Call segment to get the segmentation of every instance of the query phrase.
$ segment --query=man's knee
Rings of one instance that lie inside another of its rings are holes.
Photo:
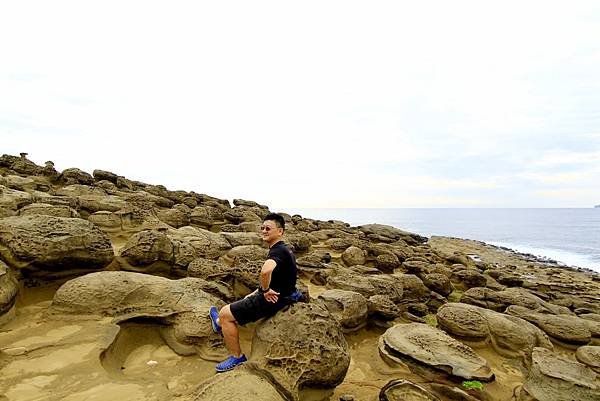
[[[224,322],[235,322],[235,318],[232,313],[230,307],[230,305],[224,305],[219,312],[219,319],[221,323]]]

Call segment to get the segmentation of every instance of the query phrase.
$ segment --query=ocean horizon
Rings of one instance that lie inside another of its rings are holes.
[[[300,208],[292,209],[292,213],[299,214],[303,217],[324,220],[340,220],[355,226],[373,223],[385,224],[428,237],[435,236],[444,236],[483,241],[492,245],[506,247],[517,251],[555,260],[569,266],[590,269],[600,273],[600,208],[588,208]]]

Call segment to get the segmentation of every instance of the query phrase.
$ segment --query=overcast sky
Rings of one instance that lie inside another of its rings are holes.
[[[30,159],[40,164],[51,159],[57,168],[106,169],[133,179],[222,197],[251,199],[284,211],[296,207],[589,207],[600,202],[600,1],[395,1],[211,2],[189,1],[77,1],[3,2],[0,6],[0,153],[28,152]]]

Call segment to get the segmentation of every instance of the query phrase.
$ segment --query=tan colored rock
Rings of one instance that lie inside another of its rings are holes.
[[[76,218],[68,218],[40,215],[10,217],[0,220],[0,244],[6,247],[8,252],[6,261],[14,267],[45,275],[58,275],[69,274],[74,271],[86,271],[104,268],[112,261],[114,256],[112,246],[107,235],[91,223],[85,220]]]
[[[537,327],[523,319],[467,304],[457,303],[449,303],[440,307],[437,313],[438,326],[449,334],[467,341],[478,342],[485,346],[489,344],[499,353],[508,357],[520,357],[529,358],[535,347],[542,347],[553,350],[552,344],[544,332]]]
[[[487,361],[476,354],[473,349],[447,335],[441,331],[426,324],[416,323],[409,324],[397,324],[386,331],[380,338],[379,348],[381,356],[392,360],[403,357],[407,357],[417,361],[421,364],[457,377],[469,380],[494,381],[494,375]]]
[[[53,216],[57,217],[78,218],[80,217],[79,213],[71,207],[64,205],[54,205],[43,203],[34,203],[24,207],[19,210],[18,214],[22,216],[35,214]]]
[[[6,264],[0,260],[0,324],[2,321],[2,316],[8,314],[14,306],[19,289],[19,284],[15,277],[14,277]]]
[[[397,379],[389,382],[382,388],[379,394],[379,401],[386,401],[440,401],[440,399],[433,394],[432,394],[424,388],[407,380]]]
[[[522,391],[537,401],[596,401],[600,399],[600,389],[597,383],[597,375],[591,369],[580,363],[562,357],[544,348],[535,348],[532,357],[532,366],[524,382]],[[520,400],[528,399],[522,393]]]
[[[340,324],[344,332],[352,332],[364,327],[367,321],[367,311],[368,313],[367,299],[357,292],[341,290],[326,290],[317,297]]]
[[[366,252],[361,249],[355,246],[349,246],[342,254],[342,259],[344,263],[348,266],[359,265],[364,265],[366,260]]]
[[[577,349],[575,355],[578,361],[588,366],[593,369],[597,372],[600,372],[600,346],[582,346]]]
[[[272,385],[269,381],[251,372],[247,369],[240,367],[232,371],[216,375],[210,378],[199,385],[193,396],[188,399],[191,401],[231,401],[235,400],[254,401],[284,401],[284,399]]]
[[[350,355],[347,343],[339,324],[325,308],[315,303],[297,303],[258,324],[253,339],[250,363],[260,371],[268,372],[281,388],[285,389],[287,398],[298,400],[300,389],[308,387],[333,388],[343,381],[350,363]]]

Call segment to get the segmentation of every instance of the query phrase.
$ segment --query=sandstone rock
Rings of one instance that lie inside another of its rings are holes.
[[[449,295],[453,292],[454,288],[448,277],[444,275],[437,273],[425,274],[422,279],[425,286],[434,291],[445,297]]]
[[[43,169],[43,168],[37,165],[25,157],[20,157],[4,154],[0,158],[0,166],[7,167],[16,172],[21,174],[34,175],[41,174]]]
[[[197,401],[232,401],[236,400],[253,401],[284,401],[284,399],[277,391],[268,380],[257,375],[242,367],[239,367],[232,371],[216,375],[201,383],[190,400]]]
[[[588,366],[597,372],[600,372],[600,346],[580,346],[577,350],[575,355],[578,361]]]
[[[396,360],[408,357],[424,365],[451,375],[469,380],[493,381],[494,376],[487,361],[477,355],[471,348],[436,329],[425,324],[416,323],[399,324],[390,328],[380,337],[379,350],[382,357],[392,360]]]
[[[70,217],[79,218],[80,216],[78,212],[72,208],[68,206],[64,205],[54,205],[43,203],[33,203],[24,207],[19,210],[18,214],[22,216],[35,214],[52,216],[59,217]]]
[[[391,253],[387,254],[382,254],[376,257],[376,261],[375,261],[377,268],[384,272],[388,272],[389,273],[393,272],[396,268],[400,266],[400,262],[397,256]]]
[[[401,279],[395,276],[389,275],[377,275],[361,276],[357,274],[353,274],[348,272],[333,275],[327,279],[327,285],[331,288],[358,292],[366,298],[375,295],[384,295],[390,298],[391,302],[399,301],[403,295],[403,287]]]
[[[114,184],[117,184],[118,175],[111,172],[97,169],[95,169],[92,174],[94,178],[98,181],[106,180]]]
[[[232,203],[236,206],[240,206],[255,207],[263,209],[268,210],[268,206],[258,204],[257,202],[240,199],[234,199]]]
[[[526,320],[536,325],[551,337],[564,343],[575,345],[584,345],[590,343],[593,337],[600,338],[600,323],[582,319],[573,315],[553,315],[538,313],[521,306],[513,305],[507,308],[506,313]]]
[[[204,228],[210,228],[214,222],[213,218],[210,212],[210,208],[206,206],[198,206],[193,208],[190,214],[190,218],[191,224],[198,225]]]
[[[547,336],[538,328],[525,320],[471,305],[458,303],[449,303],[440,307],[437,313],[438,327],[452,335],[471,342],[479,342],[485,345],[491,344],[494,349],[501,354],[508,357],[515,357],[519,356],[528,358],[535,347],[553,348],[552,344]]]
[[[500,312],[503,312],[508,306],[513,305],[523,306],[528,309],[545,313],[560,314],[571,314],[569,308],[551,304],[532,294],[528,290],[520,288],[508,288],[502,291],[497,291],[486,288],[472,288],[463,293],[460,301]]]
[[[68,168],[63,171],[59,177],[59,179],[67,185],[75,184],[92,185],[95,181],[93,177],[88,173],[81,170],[77,168]]]
[[[366,260],[365,256],[365,252],[359,248],[354,246],[350,246],[343,252],[341,257],[343,261],[347,266],[360,265],[364,265]]]
[[[410,274],[396,274],[395,276],[402,282],[403,292],[403,300],[412,301],[423,302],[427,300],[430,296],[431,292],[423,283],[421,279],[414,275]]]
[[[154,230],[146,230],[135,234],[129,238],[127,242],[121,251],[121,257],[125,258],[130,265],[135,266],[146,266],[156,262],[165,262],[169,264],[174,264],[174,247],[172,242],[165,232]]]
[[[295,253],[301,253],[309,251],[311,246],[311,242],[309,238],[306,234],[300,232],[296,233],[286,232],[284,239],[292,248]]]
[[[208,318],[208,311],[211,305],[223,305],[222,301],[201,290],[205,284],[204,280],[192,278],[173,280],[145,274],[119,271],[106,271],[93,273],[68,281],[58,289],[50,306],[53,313],[112,316],[121,321],[136,318],[152,318],[167,326],[163,334],[175,351],[189,353],[196,351],[202,356],[209,359],[215,359],[215,354],[211,342],[215,337]]]
[[[5,260],[15,267],[33,273],[58,276],[71,273],[78,270],[84,271],[94,270],[103,268],[111,262],[114,256],[111,243],[107,235],[91,223],[85,220],[76,218],[68,218],[40,215],[10,217],[0,220],[0,244],[6,247],[9,253]]]
[[[589,368],[582,364],[570,360],[553,353],[545,348],[535,348],[532,357],[532,367],[524,382],[522,390],[537,401],[595,401],[600,399],[600,390],[596,383],[597,375]],[[521,399],[527,398],[521,393]]]
[[[423,243],[427,241],[427,238],[416,234],[407,232],[388,225],[376,224],[368,224],[357,227],[361,231],[368,235],[373,234],[378,235],[389,238],[393,240],[397,240],[401,239],[410,245],[415,245]]]
[[[463,268],[459,270],[454,270],[451,277],[453,283],[457,284],[459,287],[464,288],[484,287],[486,285],[487,281],[486,277],[477,270],[468,268]]]
[[[306,387],[333,388],[343,381],[350,363],[350,355],[347,343],[342,333],[340,325],[324,307],[314,303],[297,303],[258,324],[253,337],[251,362],[258,370],[270,374],[280,387],[286,390],[287,398],[298,400],[298,389]]]
[[[249,262],[264,262],[268,254],[268,249],[257,245],[244,245],[242,246],[238,246],[231,249],[224,255],[220,258],[224,261],[223,262],[229,265],[234,266]]]
[[[373,295],[368,298],[368,314],[373,317],[377,319],[386,320],[392,320],[400,316],[402,312],[398,306],[387,296],[383,295]]]
[[[440,399],[422,387],[409,381],[401,379],[396,379],[387,383],[381,390],[379,394],[379,401],[385,401],[440,401]]]
[[[6,264],[0,260],[0,325],[2,322],[2,317],[8,313],[13,307],[15,303],[19,288],[19,284],[15,277],[11,274],[10,270]]]
[[[17,210],[25,206],[34,202],[33,196],[27,192],[15,190],[2,185],[0,185],[0,207],[10,210]]]
[[[222,234],[232,247],[240,246],[245,245],[262,245],[263,241],[259,234],[257,233],[244,232],[226,233],[222,233]]]
[[[190,225],[191,219],[190,215],[191,211],[187,206],[183,205],[176,205],[170,209],[162,209],[157,211],[157,217],[162,221],[171,226],[175,228],[179,228]]]
[[[113,212],[105,211],[100,211],[92,214],[88,216],[88,220],[96,225],[101,227],[104,229],[117,229],[119,230],[123,228],[122,220],[120,215]]]
[[[350,332],[358,330],[366,325],[368,309],[366,298],[357,292],[333,289],[335,290],[327,290],[320,294],[318,298],[340,324],[344,332]]]

